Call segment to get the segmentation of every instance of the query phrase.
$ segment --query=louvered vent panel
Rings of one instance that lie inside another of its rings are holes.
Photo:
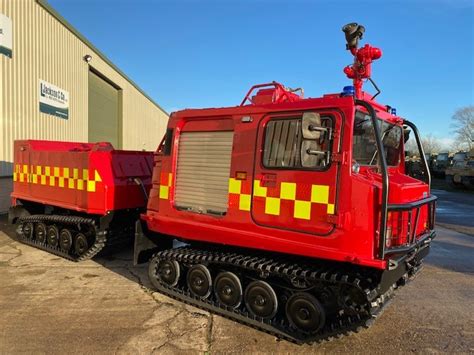
[[[178,152],[178,160],[176,177],[175,198],[175,203],[178,208],[190,210],[201,213],[216,214],[222,214],[227,211],[228,203],[228,190],[232,149],[233,135],[233,131],[218,131],[216,132],[183,132],[180,137]]]

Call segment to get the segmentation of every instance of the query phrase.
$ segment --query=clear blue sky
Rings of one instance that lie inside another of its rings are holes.
[[[277,80],[290,87],[304,87],[306,96],[317,97],[325,93],[338,92],[349,83],[341,69],[352,61],[345,49],[345,42],[341,27],[348,22],[357,22],[367,27],[363,42],[378,46],[383,50],[383,57],[373,65],[373,78],[382,90],[379,100],[397,108],[399,114],[417,123],[423,134],[430,133],[449,142],[451,116],[457,108],[474,104],[474,27],[473,4],[471,0],[327,1],[279,1],[223,0],[219,1],[97,0],[48,0],[52,6],[168,112],[188,107],[214,107],[237,105],[252,84]]]

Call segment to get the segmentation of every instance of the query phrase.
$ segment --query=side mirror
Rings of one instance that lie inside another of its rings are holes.
[[[406,127],[403,127],[403,129],[404,143],[405,143],[409,140],[410,136],[411,130]]]
[[[324,167],[329,163],[329,155],[327,149],[327,145],[325,142],[330,140],[332,136],[332,132],[330,127],[325,127],[319,114],[315,112],[304,112],[302,119],[302,127],[301,125],[303,139],[301,145],[301,162],[302,166],[307,168]]]

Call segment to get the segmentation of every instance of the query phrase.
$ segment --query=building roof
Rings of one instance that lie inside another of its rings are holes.
[[[168,113],[147,94],[132,80],[124,73],[114,64],[99,50],[88,40],[54,9],[51,6],[46,0],[36,0],[38,4],[46,10],[80,40],[89,47],[103,60],[123,77],[142,94],[164,113],[168,115]]]

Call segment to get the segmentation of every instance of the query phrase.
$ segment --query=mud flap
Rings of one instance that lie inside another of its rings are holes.
[[[135,224],[134,259],[133,257],[134,266],[144,263],[148,262],[151,258],[153,254],[161,250],[167,249],[172,247],[172,239],[168,237],[149,231],[146,225],[146,223],[138,219]]]
[[[11,224],[15,224],[18,218],[23,217],[29,216],[30,214],[24,207],[20,205],[16,205],[9,208],[8,215],[8,223]]]

